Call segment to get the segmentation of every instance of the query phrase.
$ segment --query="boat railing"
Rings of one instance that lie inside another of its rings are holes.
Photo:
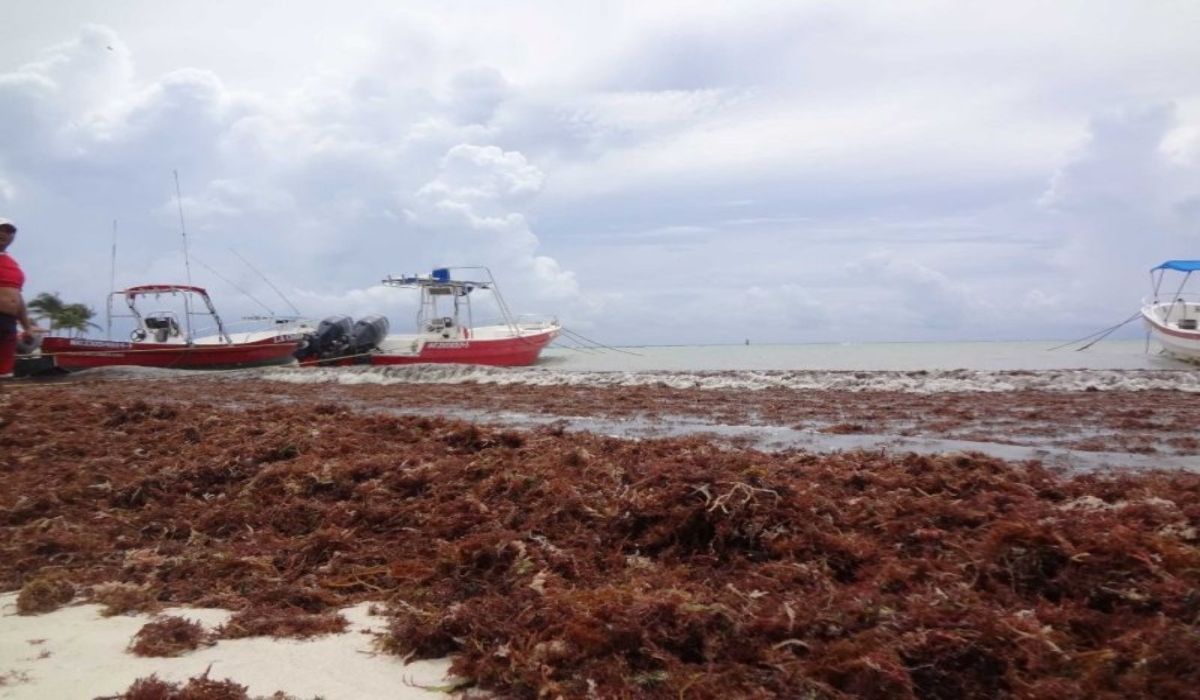
[[[222,337],[222,333],[232,341],[245,342],[252,334],[265,333],[275,334],[282,333],[302,334],[314,331],[315,327],[309,320],[300,318],[268,316],[249,316],[230,322],[224,322],[219,326],[215,325],[195,326],[192,330],[191,340]]]
[[[1194,320],[1200,318],[1200,293],[1183,292],[1168,296],[1149,297],[1143,300],[1143,306],[1149,309],[1153,309],[1155,314],[1164,322],[1171,323],[1183,320]]]
[[[559,326],[559,322],[556,316],[551,314],[522,314],[513,317],[509,320],[502,317],[485,318],[474,323],[474,327],[495,326],[509,327],[519,334],[542,332]]]
[[[232,332],[245,331],[245,330],[262,332],[263,331],[304,333],[315,331],[317,324],[310,319],[300,317],[286,316],[260,315],[262,316],[247,316],[231,323],[225,323],[226,328]]]
[[[519,328],[523,330],[543,330],[559,326],[559,322],[556,316],[552,314],[520,314],[515,317],[514,321]]]

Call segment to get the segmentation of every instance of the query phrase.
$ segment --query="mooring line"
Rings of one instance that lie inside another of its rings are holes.
[[[1094,338],[1096,339],[1076,349],[1076,351],[1081,351],[1090,347],[1121,327],[1138,318],[1142,315],[1140,311],[1121,322],[1111,327],[1076,340],[1070,341],[1061,345],[1049,348],[1050,351],[1059,349]]]
[[[590,344],[594,348],[598,348],[635,356],[642,356],[637,353],[606,345],[565,328],[562,328],[562,334],[578,342]]]

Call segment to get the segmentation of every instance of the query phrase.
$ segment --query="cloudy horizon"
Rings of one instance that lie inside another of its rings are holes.
[[[514,312],[556,313],[566,328],[609,345],[1008,340],[1070,340],[1129,318],[1149,289],[1149,268],[1166,259],[1200,257],[1200,5],[1170,0],[984,4],[927,0],[718,3],[590,3],[582,9],[542,0],[506,4],[306,0],[266,7],[223,0],[201,3],[63,0],[39,4],[0,0],[19,36],[0,48],[0,211],[21,227],[11,251],[27,272],[26,298],[48,291],[101,312],[112,286],[190,281],[210,288],[224,317],[297,309],[307,317],[383,313],[405,331],[414,301],[377,283],[389,274],[426,272],[439,265],[490,267]]]

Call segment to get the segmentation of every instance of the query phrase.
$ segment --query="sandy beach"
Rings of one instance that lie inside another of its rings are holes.
[[[303,640],[262,637],[227,640],[174,657],[143,657],[130,652],[128,648],[141,628],[155,618],[148,614],[104,615],[104,607],[97,604],[74,604],[40,615],[17,615],[15,593],[0,595],[0,670],[0,699],[86,698],[119,696],[139,678],[154,677],[183,686],[190,678],[232,679],[252,696],[268,696],[280,691],[297,698],[393,698],[400,700],[446,697],[435,689],[446,686],[447,661],[417,661],[407,664],[397,656],[378,653],[372,644],[381,626],[380,618],[371,615],[366,604],[340,612],[351,622],[346,632]],[[163,610],[156,614],[193,620],[208,628],[217,628],[230,618],[229,610],[188,608]]]
[[[139,677],[230,679],[251,697],[432,698],[453,677],[495,697],[915,697],[1195,697],[1193,626],[1198,615],[1200,486],[1192,394],[1168,391],[947,393],[691,390],[662,387],[292,384],[239,377],[13,383],[0,393],[1,542],[0,698],[121,697]],[[140,656],[130,651],[131,639],[161,616],[196,620],[199,638],[167,657]]]

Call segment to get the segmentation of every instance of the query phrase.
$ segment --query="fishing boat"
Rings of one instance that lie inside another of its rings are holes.
[[[1200,260],[1168,260],[1150,270],[1153,294],[1142,301],[1141,315],[1150,335],[1161,345],[1163,352],[1177,359],[1200,364],[1200,291],[1189,291],[1189,282],[1193,273],[1200,271]]]
[[[419,290],[420,298],[414,333],[389,334],[390,324],[386,316],[370,315],[355,321],[345,315],[323,319],[297,356],[302,365],[397,365],[427,363],[450,363],[498,366],[524,366],[536,363],[542,350],[560,334],[561,327],[556,317],[545,315],[512,315],[490,271],[485,267],[436,268],[428,275],[408,274],[388,277],[381,282],[389,287]],[[495,320],[476,321],[471,300],[482,292],[489,292],[499,315]],[[454,278],[461,271],[470,271],[472,279]]]
[[[248,328],[228,327],[218,314],[207,291],[197,285],[151,284],[132,287],[111,293],[107,302],[108,334],[112,339],[115,327],[121,332],[129,332],[126,340],[107,340],[49,335],[41,339],[41,356],[52,358],[55,369],[69,371],[120,365],[195,370],[225,370],[295,363],[295,354],[308,337],[311,327],[295,319],[264,317],[245,319]]]

